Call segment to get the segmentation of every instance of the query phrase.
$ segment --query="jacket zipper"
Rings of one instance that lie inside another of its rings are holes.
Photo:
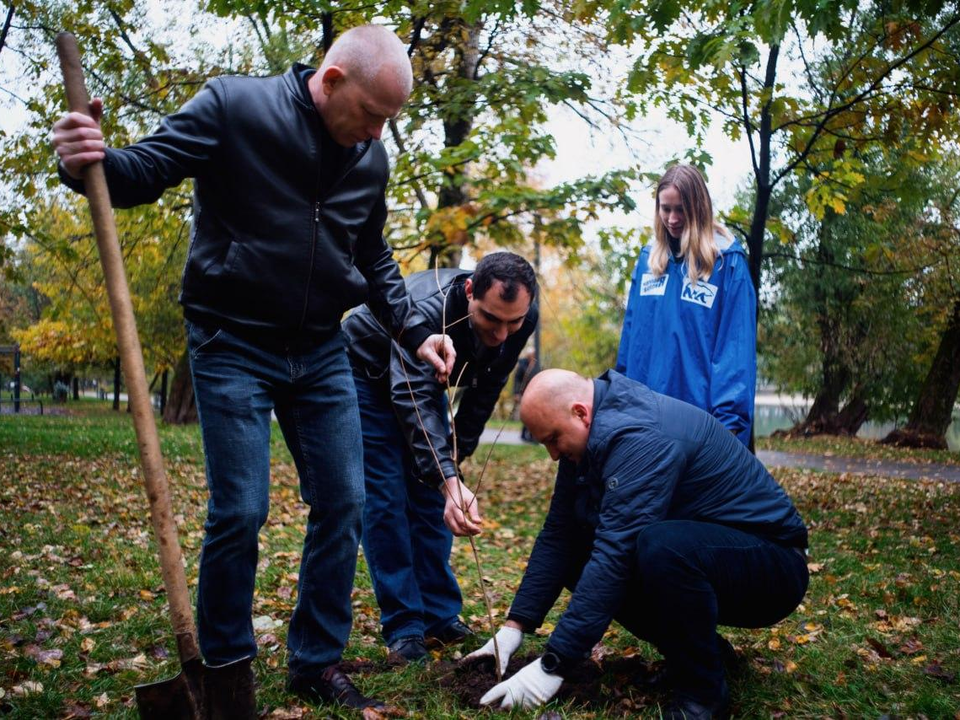
[[[321,208],[321,203],[319,199],[314,203],[313,230],[313,240],[311,245],[310,260],[307,281],[304,293],[303,307],[297,333],[302,334],[306,318],[316,250],[319,240],[319,232]],[[372,144],[372,140],[357,155],[350,164],[330,186],[326,194],[328,197],[365,155]],[[319,197],[319,175],[317,196]]]
[[[313,227],[313,236],[312,240],[307,280],[304,292],[304,297],[301,318],[298,327],[298,335],[303,332],[308,306],[316,249],[318,241],[320,218],[320,203],[318,199],[314,204]]]

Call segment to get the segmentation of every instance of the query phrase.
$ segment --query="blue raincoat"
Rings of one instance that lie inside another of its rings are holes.
[[[651,246],[643,247],[634,271],[621,338],[616,370],[658,392],[690,403],[712,414],[745,445],[749,443],[753,418],[756,377],[756,296],[750,276],[745,252],[739,243],[717,233],[716,238],[721,251],[709,279],[693,285],[688,280],[686,263],[672,257],[663,276],[653,277],[648,268]]]

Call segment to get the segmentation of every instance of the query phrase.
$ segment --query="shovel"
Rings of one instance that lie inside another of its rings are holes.
[[[125,374],[155,537],[159,548],[160,564],[182,671],[171,679],[135,687],[139,715],[144,719],[201,718],[203,714],[202,689],[203,665],[199,652],[175,522],[172,515],[170,495],[160,450],[159,440],[148,390],[142,354],[102,163],[98,162],[85,167],[83,176],[108,293],[123,370]],[[89,114],[89,101],[84,82],[76,40],[71,33],[60,33],[55,37],[70,111]]]

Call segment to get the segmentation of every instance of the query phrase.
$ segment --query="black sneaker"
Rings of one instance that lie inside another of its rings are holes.
[[[398,639],[388,646],[389,655],[390,657],[399,659],[407,663],[421,662],[425,660],[428,654],[423,637],[417,636],[411,636]]]
[[[386,705],[380,701],[362,695],[349,678],[336,664],[328,667],[321,672],[319,676],[288,675],[287,687],[289,691],[314,704],[335,703],[347,707],[357,709],[369,708],[382,709]]]
[[[425,641],[426,647],[432,649],[438,649],[450,645],[461,643],[469,637],[474,635],[474,631],[458,618],[441,631],[435,634],[426,636]]]

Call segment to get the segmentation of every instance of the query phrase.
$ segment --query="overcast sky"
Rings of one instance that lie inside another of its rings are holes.
[[[684,128],[660,115],[642,118],[634,122],[635,146],[631,149],[617,132],[601,136],[590,132],[584,121],[568,109],[555,109],[548,127],[557,142],[557,159],[542,164],[538,169],[547,184],[571,180],[586,175],[596,175],[640,161],[644,170],[655,171],[693,146]],[[750,180],[751,173],[748,146],[744,138],[735,143],[724,136],[719,124],[714,124],[708,134],[705,149],[713,158],[713,164],[708,171],[708,185],[717,212],[730,209],[734,202],[736,189]],[[651,224],[654,210],[651,187],[638,188],[634,196],[638,208],[631,216],[644,224]]]

